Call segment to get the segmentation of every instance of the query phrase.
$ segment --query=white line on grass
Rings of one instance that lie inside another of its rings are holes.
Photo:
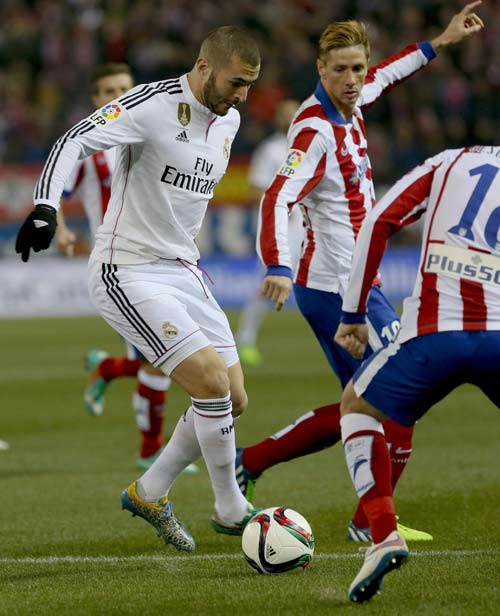
[[[230,560],[243,559],[242,554],[224,554],[220,554],[166,555],[152,554],[153,555],[112,556],[58,556],[36,557],[0,558],[0,564],[36,564],[85,563],[118,563],[150,561],[163,562],[163,561]],[[411,557],[462,557],[500,554],[500,549],[478,549],[476,550],[424,550],[411,552]],[[363,552],[358,553],[320,553],[315,555],[315,559],[324,560],[337,560],[362,558]]]

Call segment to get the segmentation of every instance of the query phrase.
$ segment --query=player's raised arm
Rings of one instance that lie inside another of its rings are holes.
[[[468,4],[457,14],[455,14],[446,28],[440,35],[431,40],[431,44],[436,52],[439,52],[442,48],[452,44],[458,43],[472,35],[480,31],[485,27],[482,19],[472,10],[482,4],[482,0],[477,0]]]
[[[459,43],[466,38],[481,31],[484,27],[483,20],[472,10],[481,4],[483,0],[478,0],[465,6],[459,13],[454,15],[443,32],[429,41],[424,41],[410,44],[400,51],[383,60],[369,69],[366,78],[364,86],[358,104],[364,111],[368,108],[385,92],[400,84],[424,67],[444,48],[450,45]]]

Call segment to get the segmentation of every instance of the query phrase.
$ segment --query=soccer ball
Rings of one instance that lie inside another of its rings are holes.
[[[305,518],[294,510],[284,507],[272,507],[263,510],[255,515],[245,527],[242,537],[242,549],[248,563],[260,573],[268,573],[273,574],[285,572],[300,568],[305,569],[311,562],[314,552],[315,542],[311,527]]]

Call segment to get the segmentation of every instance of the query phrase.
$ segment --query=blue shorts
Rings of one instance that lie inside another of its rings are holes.
[[[342,312],[342,296],[337,293],[322,291],[301,286],[294,284],[294,293],[299,309],[308,322],[315,334],[325,354],[330,365],[344,388],[361,364],[360,360],[355,359],[346,351],[334,342],[334,336],[337,330]],[[368,310],[367,321],[369,328],[369,345],[365,354],[365,359],[394,339],[399,329],[399,317],[378,286],[374,286],[371,290],[367,306]]]
[[[412,425],[433,405],[462,383],[469,383],[478,386],[495,405],[500,408],[499,368],[500,364],[500,331],[482,331],[478,332],[450,331],[416,337],[401,344],[396,340],[364,362],[353,378],[355,392],[390,418],[403,425]]]

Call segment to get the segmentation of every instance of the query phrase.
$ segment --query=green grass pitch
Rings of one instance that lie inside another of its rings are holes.
[[[271,469],[258,481],[255,504],[260,506],[285,505],[298,510],[309,519],[316,537],[317,553],[306,572],[261,577],[243,561],[239,538],[216,535],[208,525],[213,501],[205,466],[197,476],[181,476],[170,493],[177,514],[198,540],[195,555],[181,555],[161,542],[147,523],[120,510],[120,492],[139,474],[134,465],[139,441],[130,400],[134,384],[130,378],[111,384],[103,417],[87,417],[82,401],[84,351],[97,346],[121,354],[120,338],[99,318],[0,321],[2,356],[0,368],[0,437],[10,441],[11,450],[0,453],[0,615],[9,615],[225,615],[382,614],[386,615],[475,616],[500,614],[500,471],[499,467],[500,417],[498,410],[477,390],[466,385],[453,393],[418,424],[414,441],[414,453],[396,493],[396,505],[402,522],[433,533],[433,543],[412,544],[409,564],[386,577],[382,594],[361,607],[347,601],[347,589],[363,560],[357,546],[345,540],[346,526],[356,502],[340,446]],[[340,389],[307,325],[295,311],[269,315],[260,338],[265,364],[245,371],[250,403],[248,411],[236,424],[237,444],[246,445],[261,439],[310,409],[338,399]],[[169,434],[188,401],[186,394],[172,386],[165,430]]]

